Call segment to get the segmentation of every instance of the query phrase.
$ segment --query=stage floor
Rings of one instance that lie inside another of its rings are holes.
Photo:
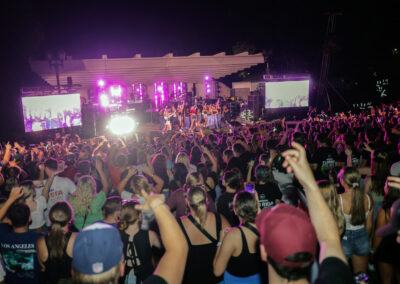
[[[149,133],[153,131],[160,131],[160,124],[152,123],[140,123],[138,127],[136,132],[141,133]]]

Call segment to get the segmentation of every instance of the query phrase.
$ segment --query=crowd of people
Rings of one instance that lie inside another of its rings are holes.
[[[192,110],[181,104],[181,115],[168,107],[162,115],[166,122],[162,133],[138,133],[128,137],[98,137],[83,140],[77,135],[57,135],[54,139],[35,145],[18,142],[4,144],[1,156],[0,249],[1,259],[0,280],[9,283],[298,283],[371,283],[371,273],[382,283],[400,283],[400,157],[399,153],[400,117],[396,105],[383,105],[355,114],[351,112],[335,114],[310,111],[308,117],[291,128],[283,120],[245,125],[236,124],[226,132],[216,126],[210,134],[204,134],[203,110]],[[171,113],[177,113],[177,123],[183,131],[166,126]],[[207,122],[218,107],[218,102],[207,115]],[[192,128],[193,120],[200,123]],[[218,112],[212,121],[218,121]]]

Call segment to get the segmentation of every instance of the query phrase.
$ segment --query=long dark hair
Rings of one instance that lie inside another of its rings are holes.
[[[48,242],[50,246],[49,250],[49,257],[52,259],[61,259],[64,255],[64,248],[66,244],[66,238],[62,228],[73,221],[73,216],[72,209],[68,202],[64,201],[59,201],[53,205],[50,210],[49,214],[49,218],[52,224],[51,227],[50,232],[48,236]]]
[[[371,161],[371,167],[373,170],[373,174],[371,178],[371,191],[379,195],[384,195],[384,191],[385,183],[387,178],[390,174],[390,166],[388,160],[388,156],[386,152],[376,151],[373,153],[373,157]]]
[[[152,161],[152,165],[154,169],[154,173],[158,176],[163,179],[164,183],[164,187],[169,185],[169,178],[167,172],[167,159],[165,155],[163,154],[156,154]]]

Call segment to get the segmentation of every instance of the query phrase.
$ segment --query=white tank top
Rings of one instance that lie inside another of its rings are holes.
[[[346,225],[345,229],[348,230],[357,230],[361,229],[365,227],[365,224],[359,225],[352,225],[351,222],[351,214],[345,214],[343,208],[343,200],[341,195],[339,195],[341,203],[341,208],[344,215],[344,220],[345,218]],[[365,215],[366,215],[366,219],[367,218],[370,212],[370,208],[371,204],[369,195],[367,195],[368,203],[368,209]]]

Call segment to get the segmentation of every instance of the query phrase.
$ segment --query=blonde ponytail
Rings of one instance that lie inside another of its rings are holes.
[[[196,186],[195,187],[189,188],[187,194],[187,204],[194,214],[194,215],[200,219],[200,224],[202,228],[203,226],[204,228],[207,217],[207,195],[205,191],[202,187]]]

